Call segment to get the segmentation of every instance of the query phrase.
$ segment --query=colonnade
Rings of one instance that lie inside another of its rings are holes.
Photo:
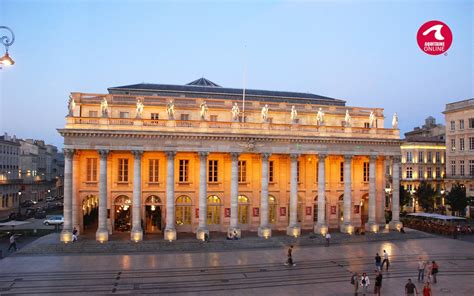
[[[167,162],[166,193],[166,224],[163,237],[170,242],[177,239],[175,224],[175,151],[165,151]],[[107,241],[109,233],[107,226],[107,160],[109,151],[102,149],[97,151],[100,159],[99,166],[99,201],[98,228],[96,234],[96,240],[102,242]],[[72,163],[74,155],[74,149],[64,149],[65,159],[64,202],[64,224],[61,236],[61,241],[68,242],[72,241],[72,212],[73,194],[72,181],[73,176]],[[141,163],[143,150],[133,150],[134,162],[134,171],[131,240],[140,242],[143,238],[143,230],[141,224]],[[258,236],[266,238],[271,237],[271,229],[269,223],[269,161],[270,153],[261,153],[262,164],[261,169],[260,224],[258,231]],[[300,236],[301,230],[297,217],[298,197],[297,162],[300,154],[290,154],[290,195],[288,235],[293,236]],[[207,178],[206,169],[209,152],[198,152],[200,161],[199,198],[199,225],[196,231],[196,237],[202,240],[209,231],[206,224],[207,202]],[[352,155],[344,155],[344,178],[343,223],[340,230],[346,233],[352,233],[354,229],[352,222]],[[325,179],[327,153],[318,154],[319,161],[318,172],[318,217],[314,227],[315,233],[325,234],[327,230],[325,206],[326,202]],[[231,151],[230,222],[228,231],[240,235],[238,220],[238,167],[239,153]],[[378,225],[376,221],[376,155],[369,155],[369,216],[367,226],[369,231],[378,231]],[[390,223],[391,229],[398,229],[401,225],[399,219],[399,180],[400,158],[394,156],[392,164],[393,180],[392,193],[392,219]]]

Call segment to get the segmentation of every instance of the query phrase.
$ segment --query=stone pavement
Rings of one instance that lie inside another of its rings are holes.
[[[120,254],[143,253],[171,253],[190,252],[229,251],[251,249],[263,249],[280,248],[292,244],[296,246],[318,246],[325,245],[325,240],[322,236],[309,233],[305,233],[299,238],[290,237],[281,232],[274,232],[274,235],[268,239],[264,239],[257,237],[255,233],[244,233],[241,240],[233,241],[225,239],[225,234],[211,234],[211,241],[207,243],[196,240],[194,234],[181,234],[177,241],[171,242],[166,241],[156,235],[141,242],[136,243],[129,240],[129,234],[114,234],[108,242],[102,244],[96,241],[94,235],[81,236],[77,242],[68,244],[60,243],[58,234],[52,234],[45,236],[22,248],[16,255],[79,254]],[[331,244],[342,244],[366,242],[387,241],[403,240],[419,238],[429,238],[434,236],[423,232],[412,230],[407,230],[405,234],[391,231],[387,231],[375,234],[369,233],[362,235],[351,235],[340,233],[332,233]]]
[[[353,295],[349,279],[351,272],[367,272],[372,284],[369,290],[373,290],[374,276],[374,257],[376,252],[389,251],[391,263],[390,270],[383,272],[382,296],[404,295],[404,288],[407,278],[412,278],[419,289],[422,285],[416,281],[417,270],[417,259],[421,256],[425,260],[436,260],[440,267],[439,282],[433,286],[433,295],[473,296],[474,287],[474,243],[438,237],[420,239],[393,240],[353,243],[338,243],[326,248],[317,244],[294,248],[295,267],[289,267],[282,264],[286,259],[286,246],[268,249],[242,249],[229,252],[168,252],[152,254],[92,255],[42,255],[30,256],[24,253],[20,256],[13,256],[0,260],[0,295],[113,295],[118,294],[137,295],[141,294],[164,295],[303,295]]]

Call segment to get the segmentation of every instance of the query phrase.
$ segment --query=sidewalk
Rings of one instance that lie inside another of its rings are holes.
[[[292,244],[299,247],[314,246],[324,246],[326,242],[322,236],[304,232],[300,238],[289,237],[283,232],[275,231],[270,239],[259,238],[254,232],[242,233],[242,240],[226,240],[224,233],[211,233],[211,239],[209,243],[198,241],[193,233],[183,234],[178,234],[178,240],[171,242],[163,240],[161,236],[146,236],[144,241],[138,243],[130,241],[128,233],[112,235],[110,240],[105,243],[98,243],[92,235],[80,236],[77,242],[66,244],[59,242],[59,234],[50,234],[36,240],[18,251],[15,256],[47,255],[52,254],[56,255],[87,254],[119,254],[142,253],[219,252],[250,249],[269,249],[286,247]],[[368,242],[431,238],[435,236],[423,232],[407,229],[405,234],[394,232],[368,233],[364,235],[351,235],[340,233],[332,233],[331,245],[336,244],[342,244]]]

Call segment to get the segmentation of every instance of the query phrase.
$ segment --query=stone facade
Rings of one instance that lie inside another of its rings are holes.
[[[384,128],[383,109],[340,106],[343,101],[327,99],[323,104],[311,104],[308,99],[289,104],[276,97],[247,99],[244,115],[242,101],[226,98],[226,89],[216,89],[223,93],[221,100],[214,93],[211,99],[204,91],[184,91],[178,95],[165,92],[160,84],[150,95],[132,87],[122,93],[102,94],[72,93],[66,127],[59,130],[65,142],[65,222],[62,240],[69,241],[71,228],[76,227],[83,232],[83,215],[98,211],[97,241],[106,241],[111,233],[118,231],[130,231],[131,240],[142,240],[143,231],[163,233],[166,240],[175,240],[180,232],[195,232],[198,239],[202,239],[211,231],[230,232],[239,235],[242,230],[256,231],[262,237],[271,236],[271,230],[286,230],[289,235],[298,236],[303,228],[324,234],[329,228],[351,233],[357,228],[364,227],[371,231],[378,231],[379,226],[385,225],[385,165],[392,164],[394,173],[400,170],[400,142],[398,129]],[[393,189],[393,228],[400,227],[398,216],[398,190]],[[236,102],[241,109],[237,122],[230,111]],[[316,120],[318,110],[324,111],[324,122]],[[171,118],[169,108],[172,100],[176,110]],[[262,117],[265,104],[269,108],[268,117]],[[398,174],[392,179],[398,189]],[[372,111],[374,120],[370,126],[369,116]],[[137,101],[144,104],[143,110],[139,110]],[[291,114],[292,105],[297,112],[297,116]],[[346,112],[351,115],[348,123]],[[203,114],[203,102],[207,107]]]

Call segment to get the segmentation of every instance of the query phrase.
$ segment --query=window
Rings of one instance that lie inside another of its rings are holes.
[[[277,205],[276,200],[274,196],[269,195],[269,222],[271,223],[275,223],[277,220]]]
[[[423,163],[424,158],[424,154],[423,151],[419,151],[418,156],[418,163]]]
[[[408,167],[406,170],[406,178],[408,179],[412,179],[413,175],[412,167]]]
[[[299,184],[300,180],[300,161],[297,161],[297,181]]]
[[[274,161],[269,161],[269,181],[270,183],[274,182]]]
[[[316,164],[316,173],[315,174],[316,178],[316,182],[318,182],[319,176],[319,160]]]
[[[460,176],[462,176],[462,178],[465,174],[465,171],[464,160],[461,160],[459,161],[460,165]]]
[[[181,114],[180,118],[182,121],[186,121],[189,120],[189,114]]]
[[[150,116],[151,120],[158,120],[159,118],[159,113],[151,113],[151,118]]]
[[[215,122],[219,120],[216,119],[218,118],[217,115],[210,115],[210,120],[211,122]]]
[[[432,168],[431,167],[427,167],[427,177],[428,179],[432,179],[433,175],[432,177]]]
[[[428,163],[432,163],[433,162],[432,159],[432,152],[430,151],[428,152],[427,153],[427,161]]]
[[[188,182],[189,180],[189,160],[179,160],[179,182]]]
[[[191,225],[192,213],[192,201],[190,197],[186,196],[181,196],[176,199],[176,208],[175,212],[176,218],[176,224],[179,225]]]
[[[118,182],[128,182],[128,159],[121,158],[117,160],[119,161],[118,171]]]
[[[86,181],[91,182],[96,182],[97,180],[97,158],[87,158],[87,166]]]
[[[246,196],[240,195],[238,197],[238,223],[241,224],[248,224],[249,222],[249,209],[250,205],[249,200]]]
[[[424,177],[423,173],[423,169],[424,168],[420,167],[418,169],[418,179],[423,179]]]
[[[120,118],[129,118],[129,112],[120,112],[119,115]]]
[[[412,184],[408,184],[407,187],[407,191],[409,192],[413,191],[413,185]]]
[[[451,131],[454,131],[455,129],[455,121],[450,121],[450,127]]]
[[[464,119],[460,119],[462,120],[459,120],[459,129],[462,130],[464,129]]]
[[[245,183],[246,181],[246,161],[244,160],[238,162],[238,182],[241,183]]]
[[[344,162],[340,162],[340,182],[344,182]]]
[[[436,161],[436,163],[440,163],[441,162],[440,153],[441,152],[436,152],[436,157],[435,155]]]
[[[363,181],[365,182],[369,182],[369,162],[364,162],[363,165]]]
[[[469,176],[474,177],[474,160],[469,160]]]
[[[474,137],[469,137],[469,150],[474,150]]]
[[[413,160],[413,156],[411,151],[408,151],[407,154],[407,163],[411,163]]]
[[[456,161],[452,160],[454,161],[451,161],[451,176],[455,176],[456,174]]]
[[[437,179],[441,178],[441,168],[440,167],[436,167],[436,178],[439,178]]]
[[[218,160],[209,160],[208,163],[208,182],[213,183],[218,182]]]
[[[469,128],[472,129],[474,128],[474,118],[469,118]]]
[[[159,181],[159,160],[157,159],[150,159],[149,162],[149,182],[152,183],[158,183]]]
[[[210,195],[207,199],[207,224],[210,225],[216,225],[220,224],[221,199],[220,198],[214,195]]]
[[[98,112],[96,111],[89,111],[89,117],[98,117]]]
[[[460,151],[464,151],[464,146],[465,148],[464,142],[464,138],[460,138],[459,141],[459,147]]]
[[[451,151],[455,151],[456,150],[456,146],[455,139],[451,139]]]
[[[364,122],[364,128],[370,128],[370,123],[368,122]]]

